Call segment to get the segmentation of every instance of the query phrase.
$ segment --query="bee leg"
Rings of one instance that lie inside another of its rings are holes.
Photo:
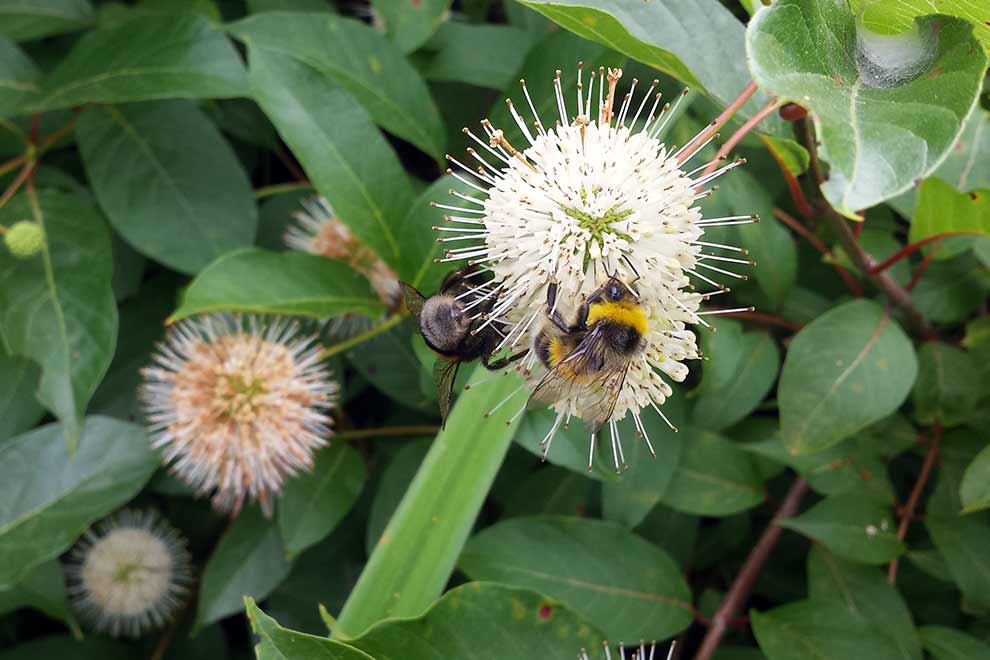
[[[494,361],[490,361],[490,356],[485,354],[481,355],[481,362],[488,370],[498,370],[503,368],[527,355],[530,349],[526,349],[515,354]]]
[[[573,331],[578,330],[583,330],[587,329],[586,325],[589,314],[590,304],[590,299],[582,303],[578,308],[575,323],[569,330]]]
[[[547,296],[547,314],[558,328],[565,332],[570,332],[570,327],[564,321],[560,314],[560,312],[554,309],[555,307],[557,291],[557,285],[554,281],[548,285]]]

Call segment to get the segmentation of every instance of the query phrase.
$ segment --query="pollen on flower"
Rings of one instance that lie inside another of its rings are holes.
[[[298,223],[289,227],[283,239],[287,247],[296,250],[311,253],[346,262],[367,278],[382,301],[390,308],[398,301],[399,287],[396,273],[368,247],[362,243],[336,215],[328,201],[322,197],[315,197],[303,201],[303,210],[293,214]]]
[[[272,513],[272,496],[278,493],[287,477],[312,467],[314,451],[325,444],[333,423],[328,410],[334,404],[338,387],[320,361],[320,348],[314,338],[300,336],[297,325],[283,320],[266,323],[258,317],[211,315],[184,322],[173,328],[142,373],[141,397],[152,436],[152,446],[161,449],[163,460],[175,474],[202,495],[211,494],[215,509],[236,514],[246,499],[259,502],[266,514]]]
[[[137,637],[149,630],[159,628],[169,621],[186,598],[191,581],[190,560],[185,541],[176,530],[153,511],[139,511],[125,510],[105,520],[86,532],[70,552],[66,567],[68,590],[72,605],[82,619],[95,629],[115,637],[124,636]]]
[[[553,80],[556,104],[552,127],[538,115],[524,80],[520,84],[531,117],[528,121],[508,99],[508,110],[526,144],[511,144],[504,130],[482,121],[483,136],[464,128],[473,145],[466,153],[481,166],[476,169],[449,155],[450,174],[485,196],[477,198],[454,192],[461,205],[436,205],[454,212],[443,241],[468,241],[446,251],[442,261],[481,264],[495,276],[483,295],[496,298],[485,323],[498,323],[503,339],[498,350],[531,344],[552,317],[547,303],[550,286],[556,290],[553,312],[563,321],[557,326],[571,326],[582,304],[612,278],[625,284],[646,316],[647,328],[639,348],[618,360],[598,360],[597,369],[622,370],[621,378],[599,378],[584,354],[595,348],[582,342],[592,328],[575,326],[570,354],[556,365],[540,364],[540,352],[533,349],[521,368],[535,393],[551,372],[571,371],[568,387],[547,388],[558,394],[552,404],[558,416],[542,445],[548,449],[554,433],[574,416],[592,425],[592,452],[599,427],[609,424],[616,471],[624,462],[615,422],[632,413],[638,434],[649,441],[639,413],[650,406],[669,424],[660,407],[672,392],[667,380],[682,381],[689,373],[684,361],[701,357],[692,325],[710,326],[703,316],[740,310],[699,311],[702,301],[729,290],[714,277],[747,278],[732,268],[752,262],[726,253],[746,254],[743,248],[701,240],[708,227],[757,222],[756,215],[739,215],[704,219],[696,203],[713,192],[712,181],[743,163],[713,161],[689,170],[688,164],[715,136],[704,131],[677,151],[663,143],[664,132],[684,94],[678,94],[673,104],[662,103],[656,80],[637,104],[635,78],[625,96],[617,96],[621,69],[591,71],[587,86],[579,63],[575,95],[566,99],[558,70]],[[602,396],[605,382],[615,393]]]

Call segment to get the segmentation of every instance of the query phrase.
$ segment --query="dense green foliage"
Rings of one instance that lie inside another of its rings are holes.
[[[986,91],[990,11],[978,2],[819,0],[0,0],[0,627],[0,659],[435,660],[574,659],[583,648],[649,639],[678,641],[681,659],[990,659],[990,98]],[[710,227],[704,238],[745,248],[756,267],[707,307],[750,308],[695,327],[703,353],[662,408],[676,432],[648,407],[642,416],[655,458],[628,417],[620,422],[628,469],[616,475],[606,442],[588,459],[588,434],[577,421],[559,431],[544,465],[540,443],[555,418],[546,408],[513,415],[527,401],[518,376],[462,365],[454,409],[441,430],[432,372],[434,358],[401,305],[387,298],[361,259],[378,259],[389,274],[431,294],[449,270],[432,228],[453,226],[431,203],[482,195],[448,173],[445,153],[464,159],[467,127],[489,117],[514,144],[526,144],[505,103],[525,77],[537,112],[554,114],[553,71],[573,90],[578,60],[589,70],[623,67],[619,99],[632,79],[658,80],[666,98],[689,86],[665,140],[682,146],[720,114],[720,137],[702,152],[709,159],[730,135],[747,164],[720,179],[717,194],[698,202],[706,217],[761,215],[759,224]],[[214,312],[292,317],[318,338],[340,389],[332,441],[316,453],[313,469],[286,480],[269,516],[254,502],[232,516],[219,513],[164,466],[138,396],[142,374],[169,325]],[[72,547],[92,525],[126,507],[156,510],[186,537],[196,575],[172,622],[137,639],[116,640],[93,630],[72,606],[64,572]],[[283,238],[305,200],[321,194],[351,235],[350,251],[335,258],[290,249]]]

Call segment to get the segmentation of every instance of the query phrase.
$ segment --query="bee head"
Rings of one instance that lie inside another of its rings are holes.
[[[638,297],[638,295],[629,285],[625,283],[616,276],[611,276],[601,289],[603,298],[607,301],[612,302],[617,302],[625,300],[631,297]]]

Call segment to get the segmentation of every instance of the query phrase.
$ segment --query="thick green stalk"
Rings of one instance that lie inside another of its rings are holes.
[[[519,379],[513,374],[475,385],[461,394],[442,432],[437,436],[428,454],[383,534],[340,615],[337,627],[342,635],[355,637],[383,618],[418,616],[438,597],[449,580],[459,555],[513,438],[516,423],[506,426],[506,422],[525,402],[525,392],[520,390],[488,419],[483,415],[519,388]],[[478,366],[471,378],[472,383],[492,378],[491,373]]]

